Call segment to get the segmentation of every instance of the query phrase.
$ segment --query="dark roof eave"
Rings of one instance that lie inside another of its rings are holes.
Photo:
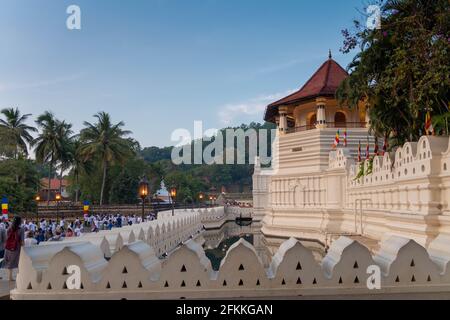
[[[275,114],[274,113],[275,109],[282,106],[288,106],[304,102],[311,102],[315,100],[316,98],[321,97],[335,97],[335,94],[328,93],[324,93],[322,94],[318,94],[290,101],[283,103],[275,102],[267,106],[264,119],[265,121],[274,123],[275,122],[273,118],[274,118]]]

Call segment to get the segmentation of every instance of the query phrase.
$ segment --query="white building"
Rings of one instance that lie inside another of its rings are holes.
[[[279,130],[273,146],[272,168],[262,168],[256,163],[253,181],[254,215],[263,221],[262,232],[269,238],[285,239],[291,237],[319,242],[328,246],[332,240],[342,235],[353,237],[375,248],[380,241],[393,234],[413,239],[426,246],[441,233],[450,233],[450,170],[450,145],[448,137],[422,137],[419,142],[409,143],[395,152],[374,158],[372,173],[356,179],[359,168],[357,160],[359,140],[362,144],[363,161],[368,133],[368,116],[363,102],[355,109],[339,107],[334,97],[335,91],[347,73],[330,57],[301,89],[293,94],[270,105],[266,109],[265,120],[276,123]],[[332,144],[338,129],[348,132],[348,147],[341,146],[334,150]],[[374,148],[373,137],[369,138],[372,153]],[[365,169],[370,164],[366,160]]]

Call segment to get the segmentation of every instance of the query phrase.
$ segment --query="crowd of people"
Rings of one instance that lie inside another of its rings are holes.
[[[86,233],[97,232],[101,230],[110,230],[114,228],[120,228],[126,225],[130,225],[142,223],[142,217],[137,215],[125,215],[119,213],[115,214],[110,214],[84,215],[82,219],[78,218],[70,221],[63,219],[58,220],[52,219],[41,219],[40,221],[23,219],[19,216],[15,216],[12,222],[3,217],[0,221],[0,267],[9,270],[9,280],[13,281],[12,271],[18,267],[21,247],[25,247],[38,245],[42,242],[51,241],[61,241],[66,238],[79,237]],[[153,213],[144,218],[147,222],[157,218]]]
[[[231,201],[227,201],[225,204],[226,206],[233,207],[249,208],[253,207],[252,203],[248,202],[241,202],[233,200]]]

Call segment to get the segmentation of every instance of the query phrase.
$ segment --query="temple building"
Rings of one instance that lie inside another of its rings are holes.
[[[300,90],[269,105],[266,110],[265,116],[265,120],[270,122],[277,123],[279,129],[282,134],[286,133],[301,132],[321,128],[365,128],[367,125],[366,110],[362,103],[361,108],[353,109],[339,106],[335,98],[335,94],[337,89],[343,80],[348,77],[348,73],[333,59],[330,52],[329,58],[313,75]]]
[[[374,153],[375,139],[370,133],[370,121],[366,107],[362,100],[356,108],[340,105],[335,98],[336,90],[348,74],[329,54],[328,60],[324,62],[300,90],[267,106],[264,119],[277,125],[277,136],[273,144],[272,163],[270,168],[262,168],[257,158],[253,180],[254,218],[262,221],[262,231],[266,238],[278,239],[278,244],[273,242],[273,249],[286,238],[293,237],[328,247],[332,241],[342,235],[354,237],[375,248],[378,242],[388,236],[395,235],[413,239],[425,246],[441,233],[450,233],[450,187],[449,166],[450,146],[448,137],[422,137],[418,142],[412,142],[389,153]],[[341,143],[336,148],[332,145],[339,130]],[[358,145],[362,146],[361,162],[358,163]],[[367,144],[371,160],[366,160],[365,153]],[[362,165],[365,175],[358,175]],[[346,144],[342,142],[346,133]]]
[[[358,141],[367,142],[369,122],[367,109],[362,102],[357,108],[351,108],[339,105],[335,97],[336,90],[348,74],[337,62],[333,60],[330,53],[329,57],[312,76],[301,89],[286,97],[269,105],[266,109],[264,120],[276,123],[279,130],[279,169],[287,173],[298,172],[310,172],[325,169],[328,165],[328,154],[331,148],[338,129],[342,139],[345,131],[348,137],[347,142],[352,155],[356,156]]]

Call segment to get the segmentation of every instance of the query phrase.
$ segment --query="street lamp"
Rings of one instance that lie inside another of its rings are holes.
[[[212,207],[213,196],[211,195],[209,196],[210,206]]]
[[[39,203],[41,200],[41,199],[40,195],[36,195],[35,197],[36,207],[36,213],[37,225],[39,225],[39,215],[38,217],[39,211],[38,213],[39,207]]]
[[[173,186],[170,190],[170,194],[172,205],[172,216],[174,216],[174,205],[175,199],[177,195],[177,189],[174,187]]]
[[[214,206],[215,204],[215,200],[217,200],[217,197],[213,195],[210,195],[209,198],[211,206]]]
[[[201,191],[198,196],[199,197],[200,207],[201,208],[202,207],[202,203],[204,198],[204,195]]]
[[[139,184],[139,194],[142,200],[142,222],[144,222],[145,212],[145,200],[147,197],[149,193],[149,184],[147,179],[144,175]]]
[[[57,193],[55,196],[56,206],[57,204],[57,209],[56,218],[58,224],[59,220],[58,222],[59,217],[59,203],[61,200],[62,199],[61,194]]]

